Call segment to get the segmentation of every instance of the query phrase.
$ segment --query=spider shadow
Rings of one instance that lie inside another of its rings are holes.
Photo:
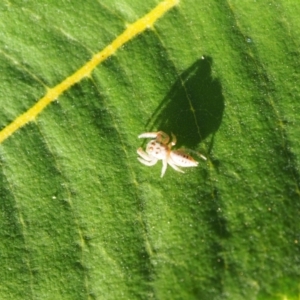
[[[213,134],[208,151],[209,153],[213,144],[213,138],[221,123],[224,109],[224,98],[222,94],[222,88],[219,80],[212,77],[212,70],[211,72],[212,60],[211,56],[203,59],[199,59],[185,71],[179,75],[177,80],[172,87],[169,92],[159,105],[148,121],[145,127],[151,131],[156,131],[160,130],[169,134],[174,133],[178,140],[177,144],[179,147],[183,145],[189,148],[193,149],[210,134]]]

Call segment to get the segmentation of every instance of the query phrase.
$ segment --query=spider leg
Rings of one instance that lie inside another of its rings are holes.
[[[143,158],[144,160],[148,161],[152,161],[153,159],[154,158],[150,157],[141,147],[137,149],[137,154]]]
[[[176,136],[172,133],[171,134],[172,139],[169,145],[171,147],[176,145],[177,141],[177,140]]]
[[[156,138],[157,136],[157,132],[145,132],[147,133],[143,133],[138,136],[138,138]]]
[[[162,131],[158,131],[160,132],[157,132],[157,136],[156,141],[162,143],[166,145],[166,143],[167,145],[170,139],[169,135]]]
[[[161,173],[161,177],[163,177],[165,173],[167,168],[167,164],[168,164],[166,159],[163,159],[162,161],[163,165]]]
[[[203,159],[203,160],[207,160],[207,158],[203,155],[200,153],[195,153]]]
[[[184,171],[183,171],[175,165],[171,159],[169,159],[168,162],[169,165],[175,170],[179,172],[184,173]]]
[[[156,164],[157,163],[157,159],[154,158],[150,161],[146,160],[142,158],[138,157],[138,160],[143,164],[147,166],[152,166]]]
[[[157,131],[159,132],[149,132],[143,133],[138,136],[138,138],[155,138],[157,142],[161,143],[166,144],[168,143],[170,139],[168,135],[162,131]]]

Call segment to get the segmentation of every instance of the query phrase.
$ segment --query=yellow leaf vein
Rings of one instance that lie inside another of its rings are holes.
[[[27,123],[34,120],[45,108],[45,107],[58,98],[61,94],[72,86],[80,81],[85,77],[89,76],[92,71],[102,62],[112,55],[124,44],[146,29],[151,28],[156,21],[165,13],[179,2],[178,0],[166,0],[161,2],[152,10],[147,14],[132,24],[129,25],[124,32],[119,35],[113,42],[101,51],[93,56],[92,59],[75,72],[53,88],[48,89],[46,95],[37,101],[37,103],[30,108],[24,113],[19,116],[12,122],[5,127],[0,133],[0,144],[16,131]]]

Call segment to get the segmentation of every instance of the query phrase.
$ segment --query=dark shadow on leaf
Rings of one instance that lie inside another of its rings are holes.
[[[172,132],[176,135],[179,147],[183,145],[190,148],[194,148],[209,135],[215,133],[220,126],[224,109],[224,98],[222,94],[222,89],[219,80],[213,78],[211,73],[212,57],[205,57],[204,59],[200,59],[180,75],[178,79],[172,87],[170,91],[161,103],[148,121],[146,126],[148,131],[156,131],[161,130],[169,134]]]

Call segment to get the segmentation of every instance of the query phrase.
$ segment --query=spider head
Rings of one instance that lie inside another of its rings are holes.
[[[147,144],[146,151],[149,155],[157,159],[162,160],[166,158],[168,151],[168,147],[165,145],[161,143],[154,140],[152,140]]]

